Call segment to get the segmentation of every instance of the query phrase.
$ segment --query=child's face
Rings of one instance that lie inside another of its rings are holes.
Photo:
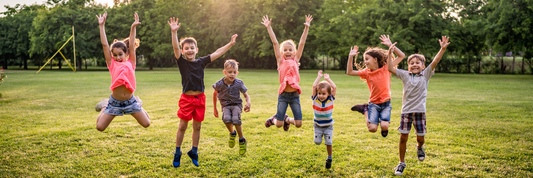
[[[237,76],[239,72],[238,73],[238,68],[229,67],[225,67],[223,71],[223,72],[226,77],[223,79],[228,83],[233,83]]]
[[[182,47],[182,51],[181,51],[183,56],[189,61],[194,61],[195,59],[195,57],[198,51],[198,49],[195,44],[189,43],[184,43]]]
[[[293,45],[289,43],[285,43],[282,48],[282,49],[281,53],[284,58],[287,59],[293,59],[295,56],[296,51],[294,46]]]
[[[415,58],[411,59],[408,63],[408,71],[414,74],[418,74],[422,72],[421,71],[425,68],[425,64],[423,64],[421,60],[417,58]]]
[[[127,53],[125,53],[122,49],[118,48],[112,48],[111,53],[113,54],[111,54],[114,60],[118,62],[123,62],[127,60]]]
[[[364,63],[367,67],[368,68],[371,70],[377,70],[379,67],[377,60],[377,59],[367,54],[365,54],[364,57]]]
[[[327,90],[327,88],[321,88],[317,90],[317,96],[320,101],[324,101],[328,98],[329,94]]]

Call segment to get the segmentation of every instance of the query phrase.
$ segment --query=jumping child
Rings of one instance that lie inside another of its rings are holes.
[[[136,66],[136,54],[135,50],[139,45],[139,41],[136,37],[136,26],[140,24],[137,13],[134,14],[135,20],[132,25],[129,38],[119,41],[115,39],[110,49],[105,32],[105,21],[107,16],[107,12],[102,15],[97,15],[99,25],[101,40],[106,61],[107,66],[111,75],[111,83],[110,90],[112,90],[111,96],[97,104],[96,110],[101,112],[100,113],[97,119],[97,130],[104,131],[109,125],[115,116],[121,116],[125,114],[131,114],[138,122],[142,126],[146,128],[150,126],[150,121],[149,116],[146,111],[142,108],[142,104],[137,101],[133,94],[136,88],[135,70]]]
[[[223,112],[222,119],[228,130],[230,134],[229,140],[228,144],[231,149],[235,146],[235,140],[237,133],[239,136],[239,154],[244,155],[246,152],[246,146],[247,142],[243,135],[242,128],[241,115],[243,108],[240,93],[244,93],[243,94],[247,102],[244,108],[245,113],[250,111],[251,104],[249,95],[247,93],[247,89],[242,80],[236,78],[238,74],[238,62],[232,59],[225,60],[223,72],[225,76],[214,84],[213,85],[214,91],[213,96],[214,116],[218,118],[218,112],[216,102],[218,97],[220,100],[221,107]],[[236,126],[234,131],[233,126]]]
[[[334,121],[332,118],[333,106],[333,102],[335,99],[336,90],[336,86],[327,73],[323,75],[321,70],[320,70],[316,79],[313,85],[313,94],[311,98],[313,100],[314,120],[314,142],[318,145],[320,145],[323,139],[321,138],[323,137],[325,141],[324,144],[326,145],[327,149],[328,156],[326,160],[325,166],[327,169],[331,168],[332,158],[332,148],[333,126]],[[326,81],[320,82],[322,75]]]
[[[277,113],[272,117],[266,120],[265,125],[267,127],[274,125],[279,128],[283,126],[284,131],[288,131],[291,123],[298,128],[302,126],[302,114],[299,96],[301,93],[301,89],[299,85],[300,78],[299,75],[299,61],[303,52],[304,47],[310,24],[313,19],[311,15],[305,15],[306,21],[304,31],[300,39],[300,43],[297,49],[296,45],[292,39],[283,41],[280,46],[278,42],[271,26],[272,18],[270,20],[267,15],[262,18],[262,23],[267,29],[273,45],[277,62],[279,77],[280,87],[278,91],[278,95]],[[290,105],[294,118],[291,118],[286,115],[286,109]]]
[[[414,125],[416,136],[417,134],[417,156],[419,161],[423,161],[425,158],[425,154],[423,147],[425,141],[424,137],[426,133],[426,105],[427,89],[431,76],[434,75],[434,69],[440,61],[448,45],[450,44],[449,37],[444,36],[439,41],[441,48],[430,65],[430,68],[425,68],[425,58],[423,55],[417,54],[410,55],[407,60],[408,66],[408,70],[396,69],[390,64],[391,60],[389,58],[388,70],[403,82],[403,87],[402,108],[400,125],[398,129],[401,134],[399,146],[399,153],[400,163],[395,169],[395,175],[402,175],[406,166],[404,158],[406,150],[406,145],[412,125]],[[389,50],[389,55],[392,48],[395,48],[393,44]]]
[[[381,135],[385,138],[388,134],[388,129],[390,122],[391,109],[390,100],[391,99],[390,92],[390,74],[387,68],[387,51],[380,48],[368,48],[364,54],[364,62],[365,68],[356,64],[358,71],[353,71],[354,58],[358,53],[358,46],[351,47],[348,60],[347,69],[347,74],[351,76],[360,76],[360,78],[366,81],[370,91],[370,98],[368,104],[355,105],[351,109],[365,115],[365,122],[369,131],[372,132],[376,132],[379,124],[381,127]],[[394,51],[398,57],[394,59],[392,64],[396,66],[406,55],[396,47]],[[382,44],[388,46],[392,45],[388,36],[381,35]]]
[[[192,149],[186,153],[192,160],[193,164],[198,167],[199,166],[197,153],[200,136],[201,123],[204,119],[205,112],[204,75],[205,66],[220,57],[236,43],[237,34],[232,35],[230,42],[209,55],[195,59],[196,55],[198,52],[197,41],[191,37],[182,38],[178,44],[177,30],[182,26],[178,22],[178,18],[172,17],[168,23],[171,29],[173,50],[175,55],[181,76],[183,90],[179,102],[179,108],[177,115],[180,119],[179,128],[177,132],[176,145],[176,149],[173,164],[174,167],[180,167],[180,159],[182,154],[181,147],[186,129],[187,129],[189,121],[193,120]]]

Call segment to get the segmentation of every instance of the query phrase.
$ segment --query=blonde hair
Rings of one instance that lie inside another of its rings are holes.
[[[184,37],[186,38],[182,38],[178,41],[180,41],[180,46],[183,47],[183,44],[187,43],[188,44],[195,44],[193,45],[197,46],[197,41],[192,37]]]
[[[416,59],[420,60],[424,65],[425,63],[425,57],[423,55],[419,54],[413,54],[409,56],[407,60],[408,65],[409,63],[412,59]]]
[[[234,69],[238,69],[238,67],[239,63],[235,60],[233,59],[229,59],[225,61],[224,64],[224,68],[228,68],[229,67]]]
[[[318,84],[316,90],[317,88],[317,91],[321,89],[326,88],[328,93],[328,95],[332,95],[331,94],[332,89],[329,83],[325,81],[323,81]]]
[[[280,51],[282,51],[284,45],[287,44],[287,43],[292,45],[295,52],[297,49],[296,50],[296,46],[295,42],[291,39],[287,39],[289,40],[286,40],[281,43],[280,44]]]
[[[127,53],[129,50],[129,43],[130,39],[128,38],[124,38],[126,39],[120,40],[114,39],[113,43],[110,48],[111,50],[115,48],[117,48],[122,49],[124,53]],[[139,39],[135,39],[135,45],[134,43],[135,49],[139,47],[140,43],[140,41]]]

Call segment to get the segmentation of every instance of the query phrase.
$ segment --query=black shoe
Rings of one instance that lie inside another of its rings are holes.
[[[326,161],[325,165],[326,169],[330,169],[331,167],[332,159],[329,159],[329,157]]]
[[[419,148],[417,148],[417,156],[419,161],[423,161],[425,159],[425,155],[426,155],[423,149],[423,147]]]
[[[369,110],[366,108],[368,108],[368,104],[366,103],[364,104],[355,105],[350,109],[353,111],[355,111],[359,112],[364,115],[365,110]]]
[[[387,137],[388,133],[388,130],[383,131],[382,129],[381,134],[383,137]]]

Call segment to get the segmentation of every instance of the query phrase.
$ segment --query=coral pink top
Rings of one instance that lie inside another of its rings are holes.
[[[128,60],[124,62],[120,62],[116,61],[112,58],[110,66],[109,63],[107,66],[109,70],[111,77],[111,83],[110,90],[113,90],[112,91],[116,88],[122,85],[123,85],[127,88],[133,93],[134,92],[136,87],[135,70],[135,65],[134,67],[129,59]]]
[[[390,88],[391,84],[390,73],[388,70],[387,65],[384,65],[384,66],[376,70],[372,71],[370,69],[366,69],[359,71],[358,72],[359,75],[361,79],[366,79],[370,92],[370,97],[369,102],[377,104],[383,103],[390,100],[391,98],[391,93]]]
[[[298,90],[299,94],[301,94],[301,89],[298,83],[299,83],[300,79],[299,74],[299,68],[297,62],[294,60],[286,60],[283,56],[278,67],[279,77],[280,86],[278,94],[282,93],[286,87],[287,83],[293,88],[294,88]]]

